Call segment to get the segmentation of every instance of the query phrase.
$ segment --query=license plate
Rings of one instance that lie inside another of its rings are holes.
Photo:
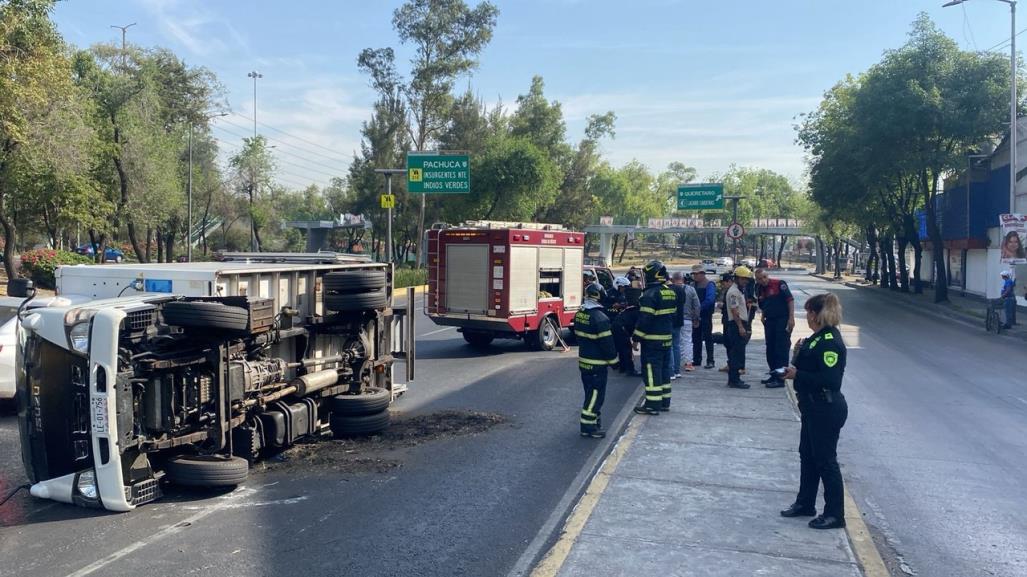
[[[91,401],[91,422],[93,433],[108,433],[108,423],[107,398],[93,398]]]

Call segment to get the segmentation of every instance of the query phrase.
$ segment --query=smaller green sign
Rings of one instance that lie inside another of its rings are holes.
[[[724,208],[724,199],[723,184],[719,183],[707,183],[705,184],[687,184],[679,185],[678,190],[678,210],[712,210]]]
[[[445,154],[430,152],[410,152],[407,157],[408,192],[416,194],[462,194],[470,192],[470,169],[469,156],[465,154]]]

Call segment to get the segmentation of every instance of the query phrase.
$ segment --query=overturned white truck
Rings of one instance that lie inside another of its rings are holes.
[[[75,304],[22,311],[16,378],[23,460],[35,497],[124,512],[161,496],[162,482],[196,486],[230,486],[243,482],[254,459],[288,446],[302,437],[329,431],[338,436],[379,432],[389,425],[388,406],[414,378],[414,298],[401,309],[392,308],[392,266],[337,254],[229,254],[224,262],[60,267],[57,272],[58,293]],[[394,381],[395,360],[405,360],[406,383]]]

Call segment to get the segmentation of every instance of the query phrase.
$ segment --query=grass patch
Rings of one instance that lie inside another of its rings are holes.
[[[421,286],[427,283],[427,273],[426,269],[399,268],[395,270],[394,283],[394,288],[404,288],[414,286]]]

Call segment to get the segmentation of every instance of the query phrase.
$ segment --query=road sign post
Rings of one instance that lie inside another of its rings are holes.
[[[740,239],[744,236],[745,231],[743,226],[737,222],[734,222],[726,228],[726,235],[731,239],[736,241]]]
[[[677,192],[678,210],[722,210],[724,206],[724,189],[722,183],[707,183],[703,184],[682,184],[678,186]]]
[[[387,210],[387,224],[386,247],[387,261],[391,264],[393,259],[392,250],[392,231],[393,209],[395,205],[395,196],[392,192],[391,181],[393,175],[407,174],[409,170],[400,168],[398,169],[375,169],[376,173],[385,175],[387,184],[386,190],[386,194],[381,196],[381,207]]]

